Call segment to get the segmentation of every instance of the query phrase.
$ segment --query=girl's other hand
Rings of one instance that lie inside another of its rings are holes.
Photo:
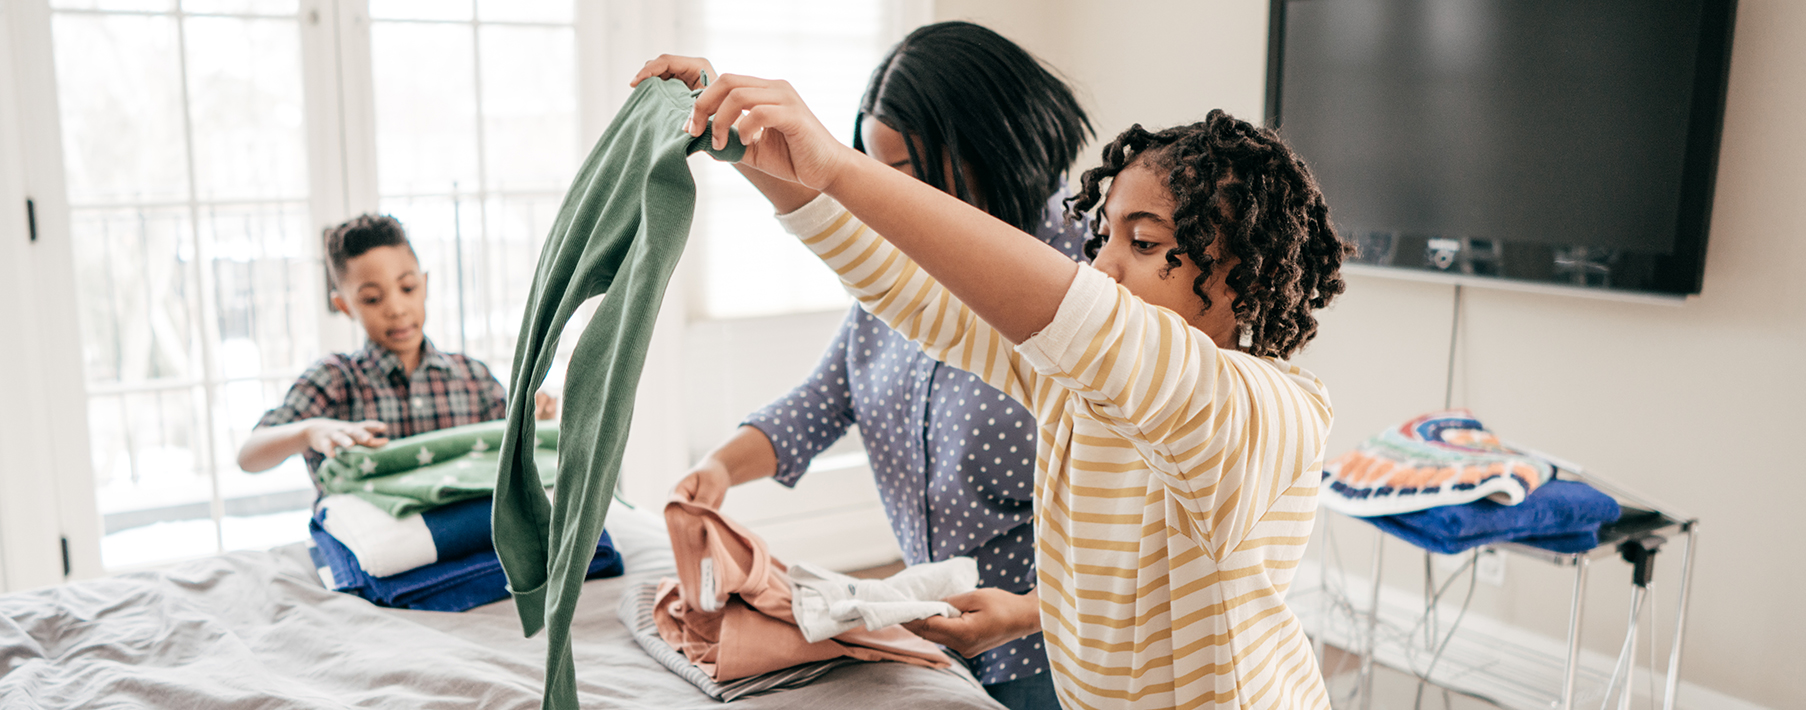
[[[327,457],[332,457],[337,449],[358,445],[374,448],[385,445],[390,440],[380,435],[386,432],[386,424],[380,421],[368,420],[355,423],[329,419],[318,419],[312,421],[305,429],[308,446]]]
[[[957,618],[934,616],[902,624],[904,628],[929,641],[946,646],[968,659],[1008,642],[1040,631],[1039,602],[1036,590],[1022,595],[994,588],[980,588],[971,592],[953,595],[944,600],[960,610],[962,615]]]
[[[541,421],[551,420],[558,417],[558,398],[550,393],[541,391],[535,393],[535,419]]]
[[[664,54],[646,63],[630,82],[630,87],[636,87],[644,80],[650,78],[668,79],[675,78],[681,80],[692,90],[702,88],[703,77],[717,77],[718,75],[708,60],[704,58]]]
[[[788,82],[729,74],[720,76],[700,95],[684,128],[691,136],[700,136],[707,125],[712,131],[713,147],[718,150],[725,148],[729,129],[735,127],[747,149],[740,163],[776,178],[825,192],[844,167],[863,156],[837,141],[813,114]]]

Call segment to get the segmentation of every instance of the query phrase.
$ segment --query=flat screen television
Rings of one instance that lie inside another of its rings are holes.
[[[1723,114],[1736,0],[1274,0],[1271,5],[1267,117],[1310,166],[1324,191],[1338,232],[1358,247],[1354,262],[1401,275],[1444,274],[1459,281],[1559,285],[1603,292],[1677,297],[1700,293]]]

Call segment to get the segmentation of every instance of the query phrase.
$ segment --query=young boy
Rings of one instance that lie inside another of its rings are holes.
[[[1205,122],[1155,133],[1132,127],[1104,149],[1104,166],[1086,173],[1076,209],[1096,207],[1104,180],[1111,184],[1096,220],[1095,265],[1083,266],[1003,222],[837,143],[786,83],[726,75],[701,93],[686,129],[695,136],[709,120],[718,144],[733,124],[749,146],[741,163],[782,185],[753,176],[793,231],[834,270],[865,308],[945,362],[970,371],[1033,409],[1040,433],[1034,498],[1039,589],[1027,596],[987,589],[950,600],[967,614],[912,624],[923,636],[966,650],[1043,629],[1060,699],[1067,708],[1329,708],[1320,671],[1300,625],[1283,601],[1313,524],[1324,442],[1333,416],[1324,386],[1307,372],[1282,362],[1316,334],[1312,313],[1344,289],[1338,271],[1344,253],[1309,170],[1273,133],[1214,111]]]
[[[486,364],[465,355],[440,351],[423,334],[427,282],[400,222],[386,215],[362,215],[325,232],[325,251],[329,265],[332,306],[362,326],[369,340],[358,352],[329,355],[312,365],[293,385],[280,405],[265,414],[241,449],[237,462],[244,471],[259,472],[272,468],[295,453],[303,454],[311,473],[338,448],[354,445],[378,447],[394,439],[456,426],[501,419],[506,417],[506,394]]]

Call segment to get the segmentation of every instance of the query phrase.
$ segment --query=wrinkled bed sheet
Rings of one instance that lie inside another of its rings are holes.
[[[189,562],[174,567],[0,596],[0,708],[251,708],[277,710],[296,708],[538,708],[543,679],[544,635],[524,639],[511,599],[458,614],[387,609],[323,588],[303,546],[293,545],[266,552],[238,552]],[[917,708],[999,708],[967,674],[891,663],[862,663],[835,670],[809,687],[723,704],[705,695],[644,653],[614,613],[623,592],[673,572],[662,523],[644,511],[616,505],[608,526],[626,560],[626,576],[586,583],[573,630],[582,705],[597,708]]]

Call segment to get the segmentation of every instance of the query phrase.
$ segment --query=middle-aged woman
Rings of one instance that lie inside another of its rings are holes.
[[[1058,708],[1034,605],[1011,596],[1036,594],[1032,508],[1037,428],[1029,411],[971,374],[929,358],[919,347],[855,305],[813,373],[792,391],[752,415],[678,484],[677,494],[718,507],[730,486],[768,476],[792,487],[814,459],[857,423],[891,526],[909,565],[968,555],[977,559],[981,589],[949,600],[965,612],[957,623],[911,628],[965,656],[991,696],[1013,709]],[[967,22],[943,22],[918,28],[894,47],[874,72],[856,119],[854,147],[988,212],[1079,260],[1087,233],[1064,217],[1065,174],[1092,127],[1068,86],[1019,46],[988,29]],[[715,75],[705,59],[665,56],[648,63],[633,82],[653,77],[682,79],[696,88],[702,72]],[[744,167],[741,172],[770,198],[799,187]]]

